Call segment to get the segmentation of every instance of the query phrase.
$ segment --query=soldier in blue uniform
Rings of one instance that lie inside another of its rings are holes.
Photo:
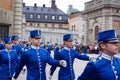
[[[1,50],[0,53],[0,80],[12,80],[12,77],[15,71],[15,67],[16,68],[18,63],[19,63],[18,55],[17,55],[15,50],[11,49],[12,45],[11,37],[9,36],[7,36],[4,41],[5,43],[5,49]]]
[[[71,34],[66,34],[63,36],[64,44],[64,48],[63,48],[57,52],[53,54],[55,55],[54,58],[54,59],[59,60],[66,60],[67,64],[67,67],[60,67],[58,78],[58,80],[74,80],[75,79],[74,68],[73,70],[73,65],[75,58],[82,60],[90,60],[89,56],[88,56],[85,54],[82,55],[77,52],[77,51],[72,48],[73,35]],[[50,80],[56,68],[56,66],[52,66],[50,70],[50,74],[49,78]]]
[[[45,48],[51,55],[52,45],[51,47],[50,42],[47,42],[47,44]]]
[[[12,49],[16,50],[17,53],[19,57],[20,57],[23,52],[23,50],[21,46],[18,41],[18,36],[17,35],[13,35],[12,37],[12,41],[13,45],[12,43]]]
[[[46,50],[42,48],[40,48],[40,44],[41,32],[40,30],[34,30],[30,32],[31,42],[31,48],[21,55],[20,62],[20,64],[18,68],[17,67],[17,72],[15,74],[14,78],[16,79],[18,76],[24,65],[26,65],[27,69],[27,79],[25,80],[46,80],[46,74],[45,70],[46,66],[46,63],[51,64],[49,65],[61,66],[65,67],[66,65],[66,61],[62,60],[61,61],[57,61],[53,59],[52,58],[47,50]]]
[[[81,75],[81,76],[78,77],[78,80],[120,80],[120,58],[113,56],[118,53],[119,41],[117,37],[116,31],[112,29],[113,30],[108,30],[100,32],[99,31],[98,38],[98,42],[101,52],[101,54],[96,58],[88,63],[86,67]]]

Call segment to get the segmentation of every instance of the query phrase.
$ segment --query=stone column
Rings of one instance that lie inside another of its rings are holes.
[[[105,25],[106,27],[105,16],[102,16],[101,27],[101,31],[104,31],[106,29]]]
[[[13,5],[14,10],[13,8],[14,12],[13,25],[13,35],[18,35],[20,41],[23,34],[22,31],[22,6],[23,0],[14,0],[14,7]]]
[[[88,26],[87,22],[88,24],[87,19],[86,17],[84,24],[84,31],[85,29],[84,34],[84,43],[87,44],[88,42],[88,29],[87,24]]]

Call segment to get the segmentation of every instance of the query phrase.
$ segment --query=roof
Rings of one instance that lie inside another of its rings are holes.
[[[29,17],[26,17],[26,21],[40,21],[45,22],[43,21],[50,22],[61,22],[68,23],[68,15],[58,8],[56,7],[48,7],[42,6],[44,7],[32,6],[23,6],[23,14],[30,14],[39,15],[37,14],[44,16],[45,15],[49,15],[49,19],[48,20],[44,20],[44,18],[38,19],[34,18],[30,19]],[[53,21],[51,21],[51,16],[53,16],[53,15],[57,17],[60,16],[62,16],[63,19],[61,20],[57,20],[57,19]]]

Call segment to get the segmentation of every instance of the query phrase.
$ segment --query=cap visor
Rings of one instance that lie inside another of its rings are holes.
[[[120,41],[118,40],[112,40],[107,42],[115,42],[119,43]]]

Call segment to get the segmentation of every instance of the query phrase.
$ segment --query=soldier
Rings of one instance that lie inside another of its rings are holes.
[[[63,36],[64,44],[64,48],[59,51],[56,53],[55,54],[54,58],[57,60],[66,60],[67,64],[67,67],[60,67],[58,78],[58,80],[74,80],[75,79],[74,68],[73,70],[73,65],[75,58],[83,60],[90,60],[90,57],[85,54],[82,54],[82,55],[77,52],[77,51],[72,48],[73,35],[71,34],[66,34]],[[50,74],[49,79],[51,79],[54,72],[56,68],[56,66],[52,66],[50,70]]]
[[[116,31],[114,30],[107,30],[105,31],[99,32],[98,37],[98,41],[99,47],[101,51],[101,54],[96,58],[88,63],[81,76],[78,77],[78,80],[120,80],[120,58],[113,56],[118,53],[119,41],[117,37]]]
[[[8,36],[4,39],[5,45],[5,49],[1,50],[0,53],[0,80],[12,80],[12,77],[15,71],[15,67],[16,67],[19,61],[18,56],[19,55],[17,55],[15,50],[11,49],[12,45],[11,37],[9,36]]]
[[[51,47],[50,42],[47,42],[47,44],[45,48],[51,55],[52,45]]]
[[[24,65],[26,65],[27,69],[27,79],[25,80],[46,80],[46,74],[45,70],[46,66],[46,63],[51,64],[49,65],[61,66],[65,67],[66,66],[66,62],[63,60],[59,61],[53,60],[48,51],[42,48],[40,48],[40,47],[41,31],[39,30],[34,30],[30,32],[31,42],[31,48],[21,55],[20,62],[20,64],[18,68],[17,67],[17,72],[15,74],[14,78],[16,79],[18,76]]]
[[[12,37],[12,41],[13,45],[12,43],[12,49],[16,50],[17,53],[19,57],[20,57],[23,52],[23,50],[21,46],[18,41],[18,36],[17,35],[13,35]]]

